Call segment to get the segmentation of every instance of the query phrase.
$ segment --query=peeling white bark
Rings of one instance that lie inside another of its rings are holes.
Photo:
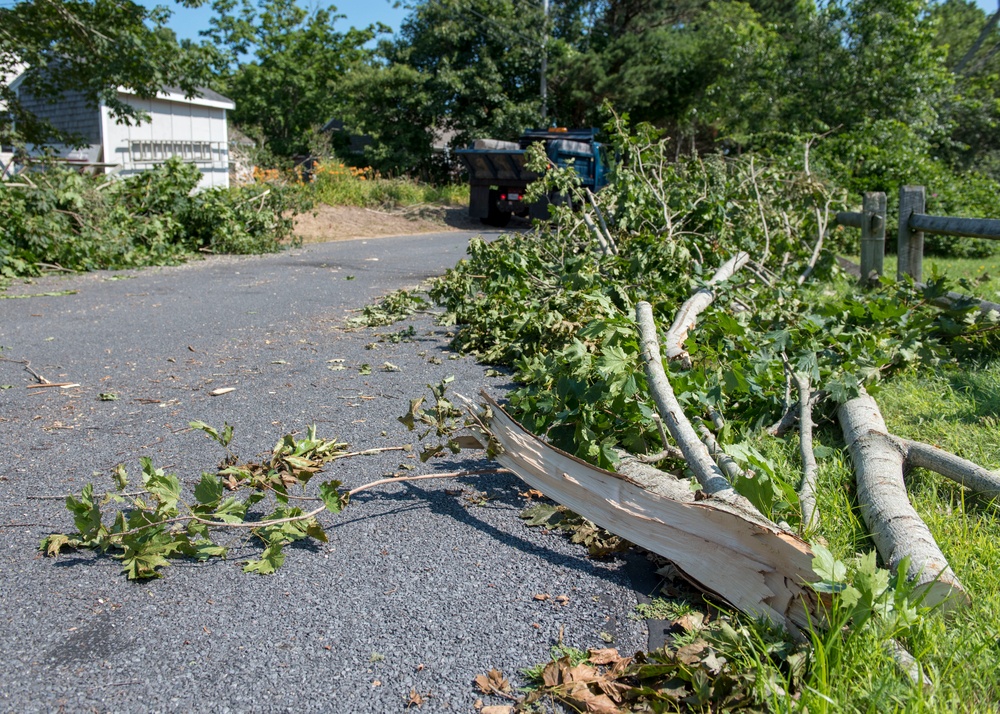
[[[871,532],[879,553],[889,569],[895,569],[906,556],[910,559],[908,577],[916,581],[917,595],[923,595],[925,605],[942,604],[948,608],[968,605],[969,599],[926,525],[910,504],[903,479],[905,452],[888,432],[876,401],[866,393],[841,405],[838,414],[845,440],[853,461],[857,485],[857,494],[863,518]]]
[[[812,553],[808,545],[795,535],[758,521],[749,520],[713,498],[695,502],[681,480],[670,486],[669,481],[654,474],[627,477],[602,470],[550,446],[520,427],[486,393],[481,393],[492,412],[489,419],[480,411],[480,420],[500,449],[495,459],[534,488],[613,533],[672,561],[688,578],[745,613],[762,617],[793,632],[822,621],[815,593],[807,584],[818,580],[812,569]],[[641,482],[648,478],[661,483],[667,492],[676,491],[677,498],[648,491]]]

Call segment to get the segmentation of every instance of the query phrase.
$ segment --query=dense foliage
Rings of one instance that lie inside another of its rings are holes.
[[[755,709],[766,711],[960,710],[994,702],[1000,679],[977,654],[992,645],[977,634],[995,621],[995,576],[986,576],[973,609],[951,622],[908,601],[904,576],[878,569],[872,546],[861,521],[841,437],[830,421],[836,407],[865,390],[898,405],[900,382],[929,386],[921,374],[952,374],[956,384],[997,353],[997,314],[983,315],[961,301],[944,310],[932,305],[946,286],[937,279],[924,288],[888,280],[864,289],[842,272],[826,247],[809,270],[823,219],[839,206],[836,194],[799,165],[750,158],[673,161],[669,144],[645,129],[636,138],[615,131],[616,146],[625,160],[596,200],[618,252],[604,250],[576,213],[560,209],[553,224],[529,233],[473,243],[469,257],[436,282],[430,294],[446,309],[445,320],[457,324],[456,346],[489,362],[509,365],[519,386],[510,396],[510,408],[526,427],[589,462],[614,467],[622,449],[638,454],[656,454],[662,469],[681,475],[686,465],[666,454],[648,388],[633,312],[638,299],[651,302],[662,335],[687,297],[705,286],[713,270],[741,250],[753,256],[747,268],[713,289],[715,298],[685,342],[691,363],[669,362],[670,381],[684,410],[696,426],[707,428],[741,469],[732,482],[765,516],[799,525],[797,438],[771,438],[766,429],[798,400],[791,376],[806,375],[817,397],[814,453],[819,462],[825,546],[814,544],[814,566],[824,592],[835,594],[828,614],[831,627],[810,630],[808,647],[747,621],[712,612],[712,625],[697,602],[680,604],[688,614],[667,616],[673,624],[666,649],[630,660],[608,650],[553,654],[553,663],[537,668],[538,687],[527,703],[550,697],[580,710],[596,707],[603,696],[629,711]],[[973,547],[986,561],[995,558],[996,504],[911,474],[921,484],[918,508],[951,535],[947,556],[960,558]],[[892,663],[892,649],[900,643],[918,655],[921,671],[933,675],[933,688],[909,681]],[[979,431],[971,451],[993,442],[996,402],[990,394],[981,429],[972,417],[958,432]],[[528,522],[555,525],[552,507],[525,512]],[[571,192],[572,176],[553,169],[545,182]],[[920,393],[931,413],[949,401],[945,393]],[[926,411],[898,416],[911,432],[928,417]],[[980,566],[966,563],[959,573],[973,580]]]
[[[910,284],[887,283],[865,293],[850,290],[826,247],[810,274],[808,265],[823,222],[838,205],[826,186],[794,165],[764,164],[755,159],[671,160],[668,144],[648,132],[636,139],[618,135],[618,148],[628,159],[598,198],[620,253],[601,255],[591,233],[567,210],[561,210],[555,223],[526,236],[505,236],[494,242],[473,241],[469,257],[436,283],[430,294],[447,309],[447,320],[459,325],[455,346],[488,362],[510,365],[522,386],[511,395],[511,406],[529,427],[582,458],[607,466],[616,463],[615,448],[651,454],[663,448],[646,386],[634,316],[635,302],[649,300],[662,327],[669,325],[678,306],[726,259],[743,250],[752,256],[750,271],[716,289],[718,296],[688,342],[694,368],[674,368],[675,391],[694,417],[712,425],[714,413],[727,420],[727,441],[740,442],[741,435],[777,420],[789,405],[788,369],[808,374],[815,388],[829,395],[828,408],[857,395],[862,386],[873,392],[886,377],[917,363],[939,365],[955,360],[956,351],[980,350],[979,338],[965,335],[977,319],[966,304],[947,312],[932,308],[929,301],[944,289],[939,281],[920,291]],[[762,479],[744,484],[748,496],[765,511],[793,521],[795,497],[783,484]],[[732,453],[745,461],[755,461],[754,454],[737,448]],[[566,181],[553,170],[548,181]],[[799,275],[812,277],[799,289]]]
[[[288,212],[299,200],[291,190],[279,186],[253,185],[239,189],[194,191],[201,175],[196,166],[172,159],[156,168],[122,181],[80,173],[57,164],[40,171],[23,174],[18,185],[0,184],[0,212],[6,217],[0,225],[0,277],[35,275],[42,269],[55,267],[70,270],[110,269],[179,262],[197,252],[226,253],[258,253],[278,250],[282,241],[291,235],[292,222]]]
[[[308,11],[291,0],[263,0],[259,3],[231,0],[215,0],[212,27],[205,33],[212,42],[201,44],[201,51],[209,57],[214,70],[213,86],[236,103],[230,118],[248,132],[261,138],[276,155],[285,157],[309,153],[309,135],[334,118],[337,109],[349,98],[342,85],[343,76],[371,55],[363,46],[375,36],[376,28],[340,32],[335,29],[336,21],[343,18],[333,8]]]
[[[347,128],[372,137],[365,158],[379,169],[399,171],[432,166],[434,137],[450,132],[453,147],[478,137],[513,139],[531,125],[587,126],[600,124],[602,102],[667,131],[674,155],[762,151],[781,156],[799,152],[802,141],[814,140],[813,167],[856,195],[880,189],[893,198],[902,184],[928,185],[935,212],[978,216],[990,211],[1000,173],[997,156],[1000,119],[1000,31],[971,0],[873,2],[868,0],[826,2],[702,0],[554,1],[547,19],[534,4],[471,0],[417,2],[396,39],[380,44],[378,61],[346,78],[359,102],[344,105]],[[989,245],[932,238],[930,249],[988,253]],[[543,55],[548,59],[546,116],[538,89]]]

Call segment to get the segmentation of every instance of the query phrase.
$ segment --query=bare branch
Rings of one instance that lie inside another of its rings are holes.
[[[894,437],[895,441],[904,451],[907,466],[924,468],[946,477],[973,491],[992,497],[1000,496],[1000,473],[988,470],[972,462],[933,446],[920,442]]]
[[[811,409],[811,388],[808,376],[801,373],[795,373],[795,379],[799,395],[799,416],[800,450],[803,466],[803,471],[798,493],[801,511],[801,520],[800,533],[804,535],[815,532],[819,528],[820,519],[816,498],[818,469],[813,450],[813,425]]]
[[[665,337],[664,344],[667,360],[681,360],[685,367],[690,368],[690,357],[683,345],[689,333],[695,327],[699,315],[713,302],[715,297],[714,286],[730,278],[750,261],[749,253],[739,252],[720,267],[705,287],[700,288],[682,305]]]

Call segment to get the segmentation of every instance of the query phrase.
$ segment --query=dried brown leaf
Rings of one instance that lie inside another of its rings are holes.
[[[681,628],[686,632],[697,632],[704,628],[704,614],[699,612],[691,612],[675,620],[673,624]]]
[[[703,640],[698,640],[690,644],[684,646],[678,649],[675,654],[676,659],[684,664],[693,665],[700,663],[702,659],[702,653],[708,648],[708,644]]]
[[[614,664],[622,659],[616,648],[606,648],[602,649],[588,649],[588,660],[595,665],[605,665]]]

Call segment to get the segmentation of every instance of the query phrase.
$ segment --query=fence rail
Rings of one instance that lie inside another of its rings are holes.
[[[900,189],[899,211],[897,280],[906,275],[911,276],[915,282],[921,282],[925,233],[932,234],[1000,240],[1000,220],[937,216],[924,213],[926,202],[925,188],[921,186],[905,186]],[[886,195],[882,192],[865,193],[862,212],[840,212],[836,214],[836,222],[840,225],[861,229],[861,274],[863,282],[869,280],[873,274],[880,277],[883,272],[886,217]]]

